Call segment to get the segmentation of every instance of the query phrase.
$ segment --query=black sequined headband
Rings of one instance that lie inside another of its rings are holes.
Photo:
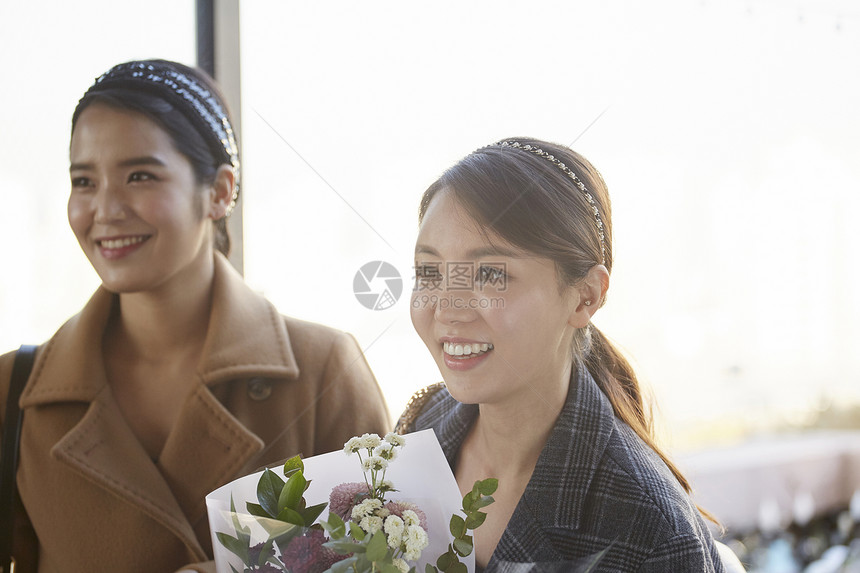
[[[175,105],[192,123],[210,144],[214,150],[218,149],[224,160],[232,165],[235,181],[231,202],[228,213],[232,210],[238,197],[240,166],[237,145],[232,127],[226,112],[217,95],[202,85],[194,78],[173,67],[168,61],[141,61],[118,64],[100,76],[84,95],[84,98],[94,93],[115,88],[124,88],[134,90],[145,90]]]

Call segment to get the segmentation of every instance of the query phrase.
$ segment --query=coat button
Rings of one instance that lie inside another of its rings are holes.
[[[248,395],[252,400],[259,401],[263,401],[269,398],[272,392],[272,388],[271,384],[268,380],[261,378],[253,378],[248,381],[247,387]]]

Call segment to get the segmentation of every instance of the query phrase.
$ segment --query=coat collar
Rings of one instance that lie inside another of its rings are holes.
[[[231,479],[264,447],[261,439],[247,429],[215,397],[207,386],[226,380],[256,377],[294,379],[300,374],[283,320],[268,301],[251,291],[225,258],[216,254],[212,310],[197,375],[199,382],[186,398],[176,425],[167,439],[157,464],[153,463],[119,411],[107,380],[102,354],[102,336],[117,296],[100,287],[79,315],[70,319],[40,351],[33,373],[21,399],[22,408],[61,402],[89,402],[86,412],[52,448],[51,455],[93,483],[132,504],[181,538],[192,553],[202,559],[207,558],[194,529],[206,516],[205,495]]]
[[[491,561],[497,567],[501,561],[523,554],[531,555],[535,561],[556,561],[561,557],[551,543],[547,532],[555,528],[578,529],[591,482],[614,430],[614,415],[611,405],[585,367],[579,366],[572,377],[565,404],[540,455],[534,471],[499,543]],[[463,441],[478,413],[477,406],[457,403],[450,396],[448,405],[438,404],[447,411],[436,426],[441,446],[452,467]]]
[[[230,379],[258,376],[264,377],[294,379],[298,377],[299,371],[283,321],[271,303],[251,290],[222,254],[216,252],[213,283],[213,298],[208,330],[198,370],[201,380],[208,385]],[[91,402],[108,383],[102,358],[102,335],[118,296],[100,286],[82,311],[65,323],[39,353],[33,375],[23,393],[21,401],[22,407],[65,401]]]
[[[586,368],[579,366],[571,384],[566,402],[541,453],[532,476],[520,501],[517,506],[493,556],[493,560],[528,554],[536,562],[557,561],[561,556],[551,543],[547,532],[556,529],[579,529],[591,483],[614,429],[614,415],[611,405]]]

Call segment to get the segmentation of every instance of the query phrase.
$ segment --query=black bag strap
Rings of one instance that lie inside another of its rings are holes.
[[[16,475],[22,417],[22,413],[19,407],[19,398],[32,370],[35,358],[36,346],[22,345],[17,352],[14,361],[7,399],[5,416],[3,422],[2,447],[0,451],[0,566],[4,573],[8,573],[10,569],[13,527],[14,527],[14,499],[16,491]]]

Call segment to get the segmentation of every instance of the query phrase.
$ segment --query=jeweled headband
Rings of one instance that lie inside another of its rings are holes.
[[[538,156],[551,163],[559,169],[569,178],[573,181],[576,187],[580,190],[592,209],[601,244],[601,264],[605,264],[606,260],[606,254],[604,226],[597,203],[585,185],[573,171],[556,157],[534,145],[526,144],[510,140],[503,140],[487,146],[492,147],[498,146],[505,147],[510,147],[522,150]]]
[[[209,144],[213,151],[217,149],[224,160],[232,165],[235,181],[231,203],[228,208],[228,213],[232,210],[238,197],[240,168],[237,144],[232,127],[225,110],[217,96],[194,78],[171,66],[170,62],[162,61],[141,61],[118,64],[100,76],[84,95],[86,97],[91,94],[110,89],[119,88],[147,91],[176,106],[193,125]]]

